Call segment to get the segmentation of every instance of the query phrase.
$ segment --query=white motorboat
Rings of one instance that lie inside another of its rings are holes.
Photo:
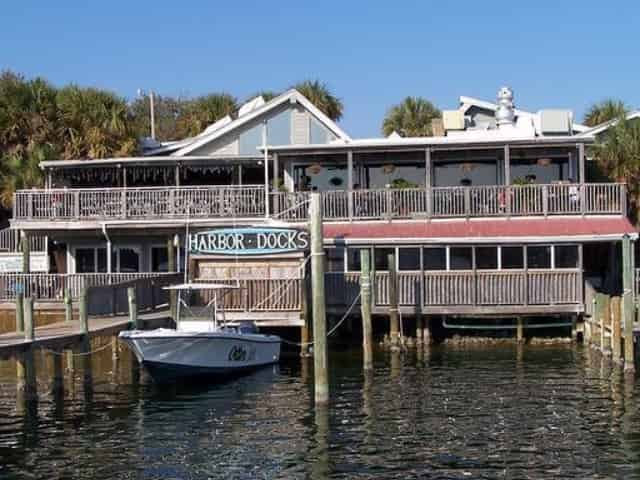
[[[235,287],[221,284],[203,283],[190,283],[167,287],[165,289],[177,291],[177,310],[176,329],[168,329],[164,328],[146,331],[133,330],[121,332],[118,337],[132,349],[140,363],[145,366],[155,380],[164,381],[196,376],[206,376],[221,377],[236,374],[279,362],[281,341],[280,336],[260,334],[253,322],[239,322],[228,325],[224,320],[223,309],[218,308],[217,301],[219,297]]]

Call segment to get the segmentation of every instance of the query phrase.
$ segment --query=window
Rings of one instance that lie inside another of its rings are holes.
[[[555,268],[578,268],[579,264],[579,259],[578,246],[574,245],[556,245],[554,254],[555,264]]]
[[[132,248],[125,247],[117,249],[117,258],[118,272],[123,273],[135,273],[140,271],[139,261],[140,257],[137,251]]]
[[[473,264],[472,247],[450,247],[450,270],[471,270]]]
[[[152,272],[168,272],[168,256],[167,247],[152,247],[151,253],[152,255]],[[174,260],[177,265],[177,250],[178,249],[174,248]],[[180,266],[176,265],[178,271]]]
[[[357,271],[357,272],[361,271],[360,249],[354,248],[349,248],[346,250],[347,256],[347,271]]]
[[[519,246],[501,246],[501,269],[524,269],[524,260],[523,247]]]
[[[420,248],[398,248],[398,269],[401,271],[420,271]]]
[[[95,273],[95,249],[91,248],[79,248],[75,250],[76,273]]]
[[[375,248],[374,253],[374,263],[376,271],[389,271],[388,256],[390,254],[394,254],[396,249],[390,248]]]
[[[423,264],[424,270],[431,271],[446,270],[447,267],[446,262],[446,248],[442,247],[424,247],[423,250]]]
[[[337,248],[329,248],[325,250],[326,256],[326,272],[344,272],[344,256],[345,250],[342,246]],[[357,251],[358,255],[359,257],[359,251]]]
[[[107,266],[107,249],[105,248],[98,248],[96,253],[97,261],[97,267],[96,272],[102,273],[106,273],[108,269]]]
[[[528,268],[537,269],[547,269],[551,268],[551,246],[529,246],[527,249],[527,264]]]
[[[498,251],[497,247],[491,246],[487,247],[484,246],[480,247],[476,247],[476,268],[483,270],[494,270],[498,268]]]

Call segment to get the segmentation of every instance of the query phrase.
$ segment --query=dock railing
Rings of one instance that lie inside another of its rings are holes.
[[[120,284],[124,282],[165,276],[169,277],[174,274],[168,273],[145,272],[143,273],[91,273],[69,274],[56,274],[34,273],[30,274],[10,273],[0,273],[0,301],[14,301],[17,293],[23,293],[25,297],[32,297],[39,301],[62,301],[66,289],[74,300],[78,298],[83,288]]]
[[[218,304],[229,312],[264,312],[268,311],[277,312],[298,311],[302,309],[304,279],[298,278],[259,278],[261,279],[215,280],[216,283],[225,283],[236,288],[225,291],[222,297],[218,299]],[[200,292],[202,304],[206,304],[213,298],[211,292],[203,291]],[[210,282],[211,280],[199,279],[203,282]]]

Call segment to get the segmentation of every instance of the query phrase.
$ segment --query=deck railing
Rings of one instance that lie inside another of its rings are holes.
[[[567,184],[455,187],[436,187],[429,189],[397,189],[338,191],[324,192],[321,197],[324,219],[337,221],[421,218],[457,218],[482,217],[537,216],[595,214],[622,215],[626,213],[626,188],[624,184],[612,183],[597,184]],[[274,193],[273,210],[282,220],[295,221],[304,220],[307,216],[306,204],[308,192]]]
[[[5,228],[0,230],[0,252],[18,252],[20,249],[20,233],[17,229]],[[38,251],[46,251],[46,237],[38,235],[39,236],[29,236],[29,242],[31,252]]]
[[[583,303],[582,276],[579,270],[515,270],[507,271],[405,272],[399,272],[397,289],[399,305],[404,306],[531,306],[554,305],[577,305]],[[359,273],[330,272],[325,275],[328,303],[339,306],[350,304],[359,292]],[[389,277],[387,272],[376,272],[375,279],[374,294],[375,306],[389,305]]]
[[[237,288],[228,290],[218,297],[217,303],[227,312],[245,312],[290,311],[298,311],[302,310],[303,279],[249,279],[216,281],[216,283],[225,283]],[[211,292],[204,291],[199,292],[201,303],[205,304],[212,300],[213,296]]]
[[[247,218],[263,216],[265,212],[264,203],[264,188],[259,186],[206,186],[204,187],[176,187],[81,189],[25,190],[16,192],[14,218],[22,220],[65,220],[138,219],[175,218],[230,217]]]
[[[0,301],[8,301],[15,300],[17,293],[22,293],[26,296],[42,301],[59,301],[63,299],[65,288],[73,298],[77,298],[84,287],[93,287],[114,284],[141,279],[174,275],[169,273],[144,272],[146,273],[91,273],[69,274],[56,274],[34,273],[30,274],[8,273],[0,274]]]

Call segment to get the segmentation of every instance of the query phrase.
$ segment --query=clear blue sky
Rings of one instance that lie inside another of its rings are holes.
[[[378,136],[384,111],[407,95],[425,96],[441,108],[456,108],[459,94],[493,100],[499,86],[506,84],[514,88],[516,105],[524,109],[571,108],[581,117],[589,104],[608,96],[619,97],[634,107],[640,107],[640,1],[630,1],[455,1],[375,2],[327,1],[180,1],[39,2],[23,0],[3,3],[0,36],[0,66],[31,76],[40,74],[58,85],[70,82],[107,88],[129,98],[135,96],[137,88],[153,89],[162,94],[195,95],[215,91],[227,91],[242,99],[260,89],[282,90],[300,79],[320,78],[344,101],[345,114],[341,124],[353,137]]]

